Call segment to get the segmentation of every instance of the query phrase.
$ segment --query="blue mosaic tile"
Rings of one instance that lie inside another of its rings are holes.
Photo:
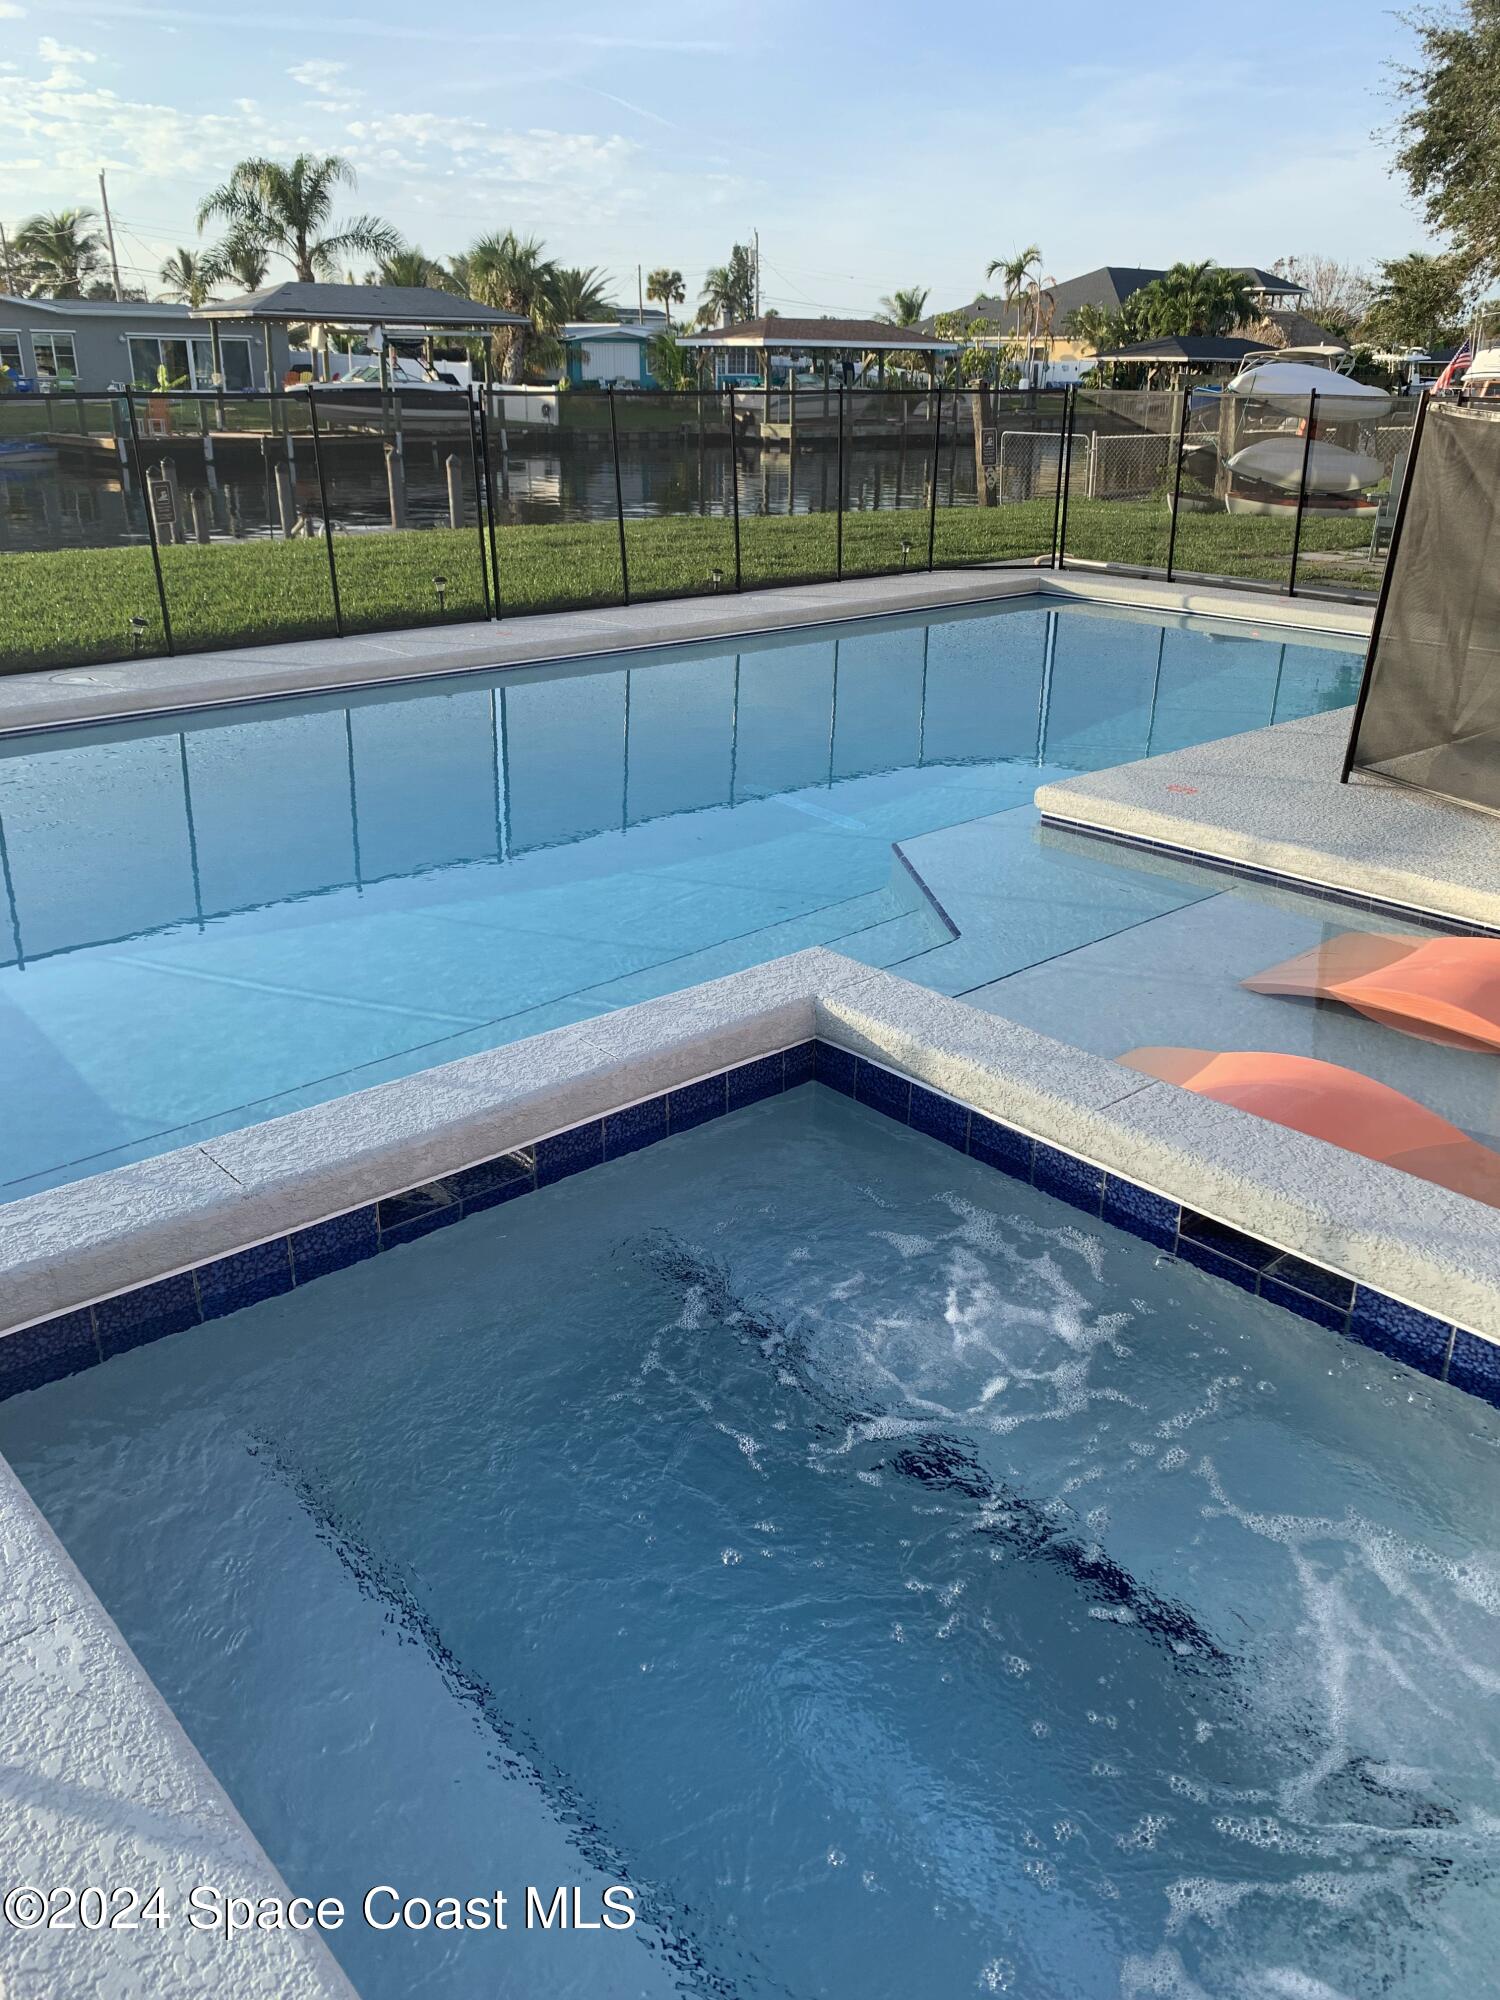
[[[463,1213],[461,1204],[446,1181],[435,1181],[383,1199],[377,1204],[380,1247],[384,1249],[419,1238],[458,1221]]]
[[[100,1358],[90,1308],[84,1307],[0,1338],[0,1399],[64,1378],[97,1363]]]
[[[815,1045],[815,1075],[818,1082],[849,1096],[854,1095],[857,1064],[857,1058],[848,1051],[820,1039]]]
[[[1275,1248],[1185,1207],[1181,1212],[1180,1235],[1254,1270],[1260,1271],[1275,1263],[1283,1253]]]
[[[815,1075],[817,1043],[809,1041],[784,1051],[784,1088],[789,1090],[801,1084],[814,1080]]]
[[[1100,1214],[1105,1177],[1103,1170],[1038,1140],[1035,1145],[1032,1183],[1040,1190],[1096,1216]]]
[[[721,1073],[668,1093],[669,1125],[673,1134],[688,1130],[725,1114],[727,1106],[727,1086],[725,1074]]]
[[[783,1089],[784,1061],[782,1053],[778,1052],[728,1071],[727,1079],[727,1103],[730,1111],[781,1093]]]
[[[1446,1376],[1447,1382],[1500,1408],[1500,1346],[1460,1329],[1455,1333]]]
[[[1288,1253],[1280,1256],[1265,1268],[1264,1277],[1295,1288],[1300,1292],[1317,1298],[1346,1314],[1353,1301],[1355,1287],[1353,1281]]]
[[[603,1120],[596,1120],[553,1135],[538,1142],[534,1150],[536,1185],[541,1188],[603,1162]]]
[[[857,1068],[855,1093],[858,1101],[902,1123],[906,1123],[909,1116],[911,1089],[910,1080],[861,1058]]]
[[[1262,1298],[1326,1329],[1338,1332],[1346,1331],[1347,1309],[1288,1284],[1269,1274],[1263,1274],[1260,1280],[1260,1294]]]
[[[106,1358],[201,1323],[202,1314],[192,1272],[178,1274],[96,1304],[93,1309],[101,1356]]]
[[[966,1107],[915,1082],[911,1086],[909,1116],[909,1125],[962,1152],[967,1150],[969,1134],[969,1113]]]
[[[529,1157],[515,1153],[509,1153],[445,1177],[444,1184],[461,1206],[463,1214],[467,1216],[502,1204],[532,1191],[535,1182]]]
[[[1180,1260],[1212,1275],[1226,1280],[1243,1290],[1255,1292],[1259,1276],[1253,1269],[1187,1236],[1179,1235],[1177,1253]]]
[[[664,1139],[669,1131],[667,1096],[662,1095],[606,1116],[603,1122],[603,1156],[605,1160],[617,1159]]]
[[[1030,1137],[975,1111],[970,1113],[968,1148],[970,1156],[1010,1176],[1029,1181],[1032,1173],[1034,1143]]]
[[[1180,1209],[1179,1204],[1113,1175],[1106,1175],[1101,1212],[1103,1220],[1159,1248],[1171,1250],[1176,1242]]]
[[[294,1282],[301,1284],[375,1255],[380,1247],[376,1208],[373,1204],[295,1232],[290,1237]]]
[[[288,1240],[284,1237],[232,1254],[197,1268],[196,1274],[203,1321],[213,1320],[291,1290],[294,1282]]]
[[[1351,1337],[1376,1350],[1432,1376],[1441,1376],[1451,1340],[1451,1325],[1360,1285],[1355,1293],[1348,1329]]]

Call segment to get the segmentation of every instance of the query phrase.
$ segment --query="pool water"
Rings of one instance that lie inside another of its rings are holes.
[[[1081,862],[1038,841],[1031,799],[1038,782],[1352,701],[1360,656],[1343,645],[1260,636],[1254,626],[1067,607],[1037,610],[1030,601],[920,619],[882,620],[702,646],[18,738],[0,744],[0,860],[8,904],[0,938],[0,1195],[14,1197],[818,943],[957,993],[1117,932],[1203,893],[1109,852]]]
[[[375,1882],[425,1896],[578,1882],[588,1910],[607,1881],[634,1886],[642,1921],[626,1934],[338,1933],[330,1940],[366,2000],[691,1994],[807,2000],[893,1994],[1211,2000],[1473,2000],[1500,1950],[1500,1463],[1497,1413],[1213,1280],[812,1084],[195,1332],[162,1341],[0,1406],[0,1443],[294,1890],[358,1901]]]

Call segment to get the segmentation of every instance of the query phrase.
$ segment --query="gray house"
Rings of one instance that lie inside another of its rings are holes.
[[[169,385],[207,391],[215,387],[212,341],[207,327],[183,304],[87,299],[20,298],[0,293],[0,361],[14,380],[41,390],[99,390],[130,384],[155,389],[164,368]],[[266,329],[224,330],[221,345],[225,389],[259,389],[280,384],[288,364],[289,347],[284,329]],[[273,383],[266,382],[268,340]]]

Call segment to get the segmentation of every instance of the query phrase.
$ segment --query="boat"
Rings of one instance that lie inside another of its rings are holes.
[[[1320,425],[1375,421],[1387,415],[1394,401],[1389,391],[1346,377],[1332,368],[1311,363],[1251,357],[1227,386],[1226,393],[1255,398],[1279,414],[1307,417],[1312,394],[1318,395],[1317,421]]]

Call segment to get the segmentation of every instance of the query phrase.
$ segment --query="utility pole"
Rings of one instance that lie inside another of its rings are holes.
[[[115,298],[118,303],[124,300],[107,192],[105,170],[99,172],[99,181],[103,214],[112,270]]]
[[[0,254],[3,258],[7,292],[14,294],[16,288],[13,271],[9,241],[3,223],[0,223]]]
[[[758,319],[761,315],[761,274],[759,233],[757,228],[752,231],[753,241],[754,305],[754,318]]]
[[[637,269],[638,289],[638,323],[644,325],[644,303],[642,285],[642,266],[638,263]]]

